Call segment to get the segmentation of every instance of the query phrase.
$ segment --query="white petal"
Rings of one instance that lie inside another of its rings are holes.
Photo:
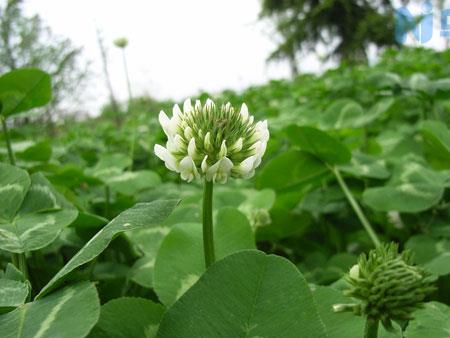
[[[257,156],[255,161],[253,165],[253,169],[257,168],[260,164],[262,160],[262,156]]]
[[[221,184],[225,184],[226,183],[228,179],[228,175],[222,174],[217,174],[215,178],[214,177],[214,181]]]
[[[206,173],[208,169],[208,166],[207,161],[208,155],[206,155],[202,161],[201,165],[201,169],[203,173]]]
[[[254,176],[255,172],[255,170],[252,170],[246,174],[241,177],[244,179],[248,179]]]
[[[169,138],[166,144],[166,146],[169,152],[174,153],[181,151],[183,144],[181,136],[178,134],[176,134],[173,138]]]
[[[220,161],[219,169],[217,173],[215,178],[218,183],[226,183],[231,173],[231,169],[233,168],[233,162],[229,159],[226,157]]]
[[[209,110],[213,109],[214,105],[215,105],[213,101],[212,100],[208,98],[206,101],[205,106],[206,109]]]
[[[182,115],[182,113],[180,107],[179,108],[178,104],[175,104],[173,108],[173,116],[175,117],[181,115]]]
[[[249,148],[254,151],[255,155],[262,157],[266,151],[267,143],[262,141],[257,141]]]
[[[188,182],[194,181],[193,180],[195,177],[193,173],[189,172],[181,172],[180,175],[182,179]]]
[[[201,102],[200,100],[196,100],[195,105],[195,110],[197,111],[201,110],[202,106],[201,107]]]
[[[252,156],[251,156],[242,161],[239,165],[235,166],[233,170],[241,176],[242,176],[246,175],[253,170],[253,166],[256,159],[256,156],[254,155]]]
[[[263,120],[265,121],[258,121],[255,126],[255,128],[258,132],[259,131],[263,129],[267,129],[267,120]]]
[[[253,149],[255,152],[255,160],[253,164],[253,169],[254,169],[260,165],[261,161],[266,149],[266,142],[257,141],[256,143],[252,145],[250,149]]]
[[[256,152],[254,153],[259,153],[259,150],[261,146],[262,142],[258,140],[258,141],[255,142],[250,148],[250,150],[254,150]]]
[[[359,278],[359,266],[360,265],[356,264],[354,265],[353,265],[349,272],[349,276],[352,278],[356,279]]]
[[[256,136],[258,139],[264,142],[266,142],[268,141],[270,136],[269,133],[268,127],[267,120],[263,120],[265,121],[260,122],[262,121],[257,122],[255,126]]]
[[[176,114],[177,115],[173,115],[173,116],[170,120],[171,124],[171,128],[174,128],[171,130],[176,131],[176,129],[181,120],[180,117],[180,115]]]
[[[186,139],[191,139],[193,136],[193,132],[191,127],[187,126],[184,130],[184,135]]]
[[[215,181],[215,177],[217,173],[218,169],[219,171],[220,160],[214,164],[207,169],[206,174],[206,179],[209,181]]]
[[[192,158],[188,157],[190,156],[185,156],[180,162],[179,166],[180,172],[189,171],[191,171],[192,170],[193,162]]]
[[[197,157],[197,149],[195,143],[195,139],[193,138],[190,139],[188,146],[188,155],[193,159]]]
[[[170,119],[168,117],[162,109],[159,114],[159,122],[161,125],[163,127],[169,124]]]
[[[212,149],[212,147],[210,137],[210,132],[209,132],[205,135],[204,140],[204,146],[206,150],[211,151]]]
[[[165,161],[167,149],[162,146],[158,144],[155,144],[154,148],[154,152],[156,156],[160,158],[161,160]]]
[[[263,129],[268,129],[268,124],[267,120],[264,120],[262,123]]]
[[[173,137],[175,135],[177,127],[179,121],[179,117],[175,116],[170,119],[168,117],[165,113],[164,111],[160,111],[159,116],[159,121],[164,131],[168,138]]]
[[[224,172],[225,172],[229,173],[233,167],[233,162],[228,158],[226,157],[220,160],[220,164],[219,171]]]
[[[239,138],[232,146],[229,150],[231,151],[229,152],[240,152],[242,150],[243,144],[243,138]]]
[[[227,151],[226,142],[227,141],[223,140],[219,153],[219,158],[223,158],[223,157],[227,156]]]
[[[240,110],[240,114],[242,118],[243,121],[246,121],[248,119],[249,115],[248,108],[246,104],[244,103],[243,103]]]
[[[170,170],[177,172],[179,172],[175,157],[165,148],[158,144],[156,144],[155,143],[154,150],[155,155],[165,162],[166,167]]]
[[[198,171],[192,158],[188,156],[185,156],[180,162],[180,172],[181,178],[189,182],[193,181],[192,180],[198,176]]]
[[[262,142],[260,149],[260,154],[261,158],[263,156],[265,152],[267,147],[267,143],[266,142]]]
[[[225,158],[218,160],[215,164],[208,168],[207,172],[206,173],[206,180],[221,183],[225,183],[230,175],[233,164],[231,160],[226,157],[223,157]]]
[[[183,111],[184,113],[192,111],[192,106],[190,98],[189,98],[185,100],[183,104]]]
[[[268,129],[263,130],[260,134],[260,140],[264,142],[268,142],[268,141],[270,137],[270,135]]]

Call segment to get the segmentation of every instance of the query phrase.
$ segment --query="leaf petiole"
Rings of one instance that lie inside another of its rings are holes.
[[[370,223],[350,190],[341,175],[340,172],[336,166],[330,167],[330,169],[333,173],[337,179],[338,183],[345,195],[358,218],[368,234],[372,241],[375,247],[377,247],[380,245],[380,241],[378,237]]]

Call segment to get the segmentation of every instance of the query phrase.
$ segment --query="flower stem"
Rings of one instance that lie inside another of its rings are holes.
[[[133,171],[134,158],[136,142],[137,127],[135,122],[133,122],[132,125],[132,133],[130,143],[129,155],[131,159],[131,163],[128,169],[130,172]]]
[[[0,116],[0,118],[2,122],[2,126],[5,139],[8,153],[9,160],[11,165],[15,165],[15,160],[14,155],[12,149],[11,143],[7,126],[6,122],[6,118],[2,116]]]
[[[15,166],[15,159],[11,144],[9,133],[5,117],[0,115],[0,119],[2,124],[3,133],[5,138],[7,149],[10,164]],[[26,261],[26,257],[24,253],[12,253],[12,262],[22,273],[28,279],[28,270]]]
[[[19,268],[19,254],[15,253],[12,253],[12,263],[15,267]]]
[[[358,204],[341,175],[337,167],[333,167],[331,168],[339,184],[350,204],[358,218],[368,234],[372,241],[375,247],[377,247],[380,245],[380,241],[377,236],[373,228]]]
[[[205,262],[205,267],[207,268],[214,263],[215,259],[213,229],[212,210],[213,182],[206,181],[206,177],[204,181],[203,206],[203,242]]]
[[[128,109],[130,108],[130,104],[132,100],[132,96],[131,85],[129,75],[127,62],[125,48],[122,48],[122,53],[124,70],[126,78],[127,87],[128,93]]]
[[[127,112],[129,115],[131,111],[130,111],[132,100],[131,82],[130,81],[128,68],[125,48],[121,48],[122,50],[122,55],[124,71],[125,74],[128,93],[128,99]],[[132,134],[130,144],[130,149],[129,151],[131,159],[131,164],[129,168],[128,167],[129,171],[133,171],[133,167],[135,148],[137,127],[134,122],[131,125],[132,129]]]
[[[18,267],[26,279],[28,279],[28,267],[27,265],[25,253],[20,253],[22,254],[15,254],[18,255]]]
[[[366,320],[364,332],[364,338],[377,338],[378,336],[378,330],[379,322],[380,321],[368,318]]]

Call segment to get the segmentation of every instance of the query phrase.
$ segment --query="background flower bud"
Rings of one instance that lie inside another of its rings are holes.
[[[413,311],[420,307],[428,294],[434,290],[434,278],[421,268],[411,263],[411,254],[407,251],[398,253],[398,246],[394,243],[383,245],[359,257],[358,264],[352,267],[347,277],[350,287],[344,294],[362,300],[361,309],[361,314],[373,320],[381,321],[388,329],[391,325],[391,320],[408,320],[412,318]]]

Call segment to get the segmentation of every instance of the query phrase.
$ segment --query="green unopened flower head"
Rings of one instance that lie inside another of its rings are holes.
[[[206,177],[206,180],[225,184],[229,177],[242,178],[249,178],[254,175],[255,170],[259,165],[264,154],[269,137],[267,121],[254,123],[254,117],[249,114],[247,106],[243,103],[239,111],[234,109],[229,103],[217,107],[209,98],[203,106],[198,99],[193,107],[189,99],[183,103],[183,112],[177,104],[173,108],[173,115],[170,119],[162,110],[159,116],[159,121],[168,139],[165,147],[158,144],[154,147],[155,154],[164,161],[167,168],[180,174],[181,178],[189,182],[196,178]]]
[[[122,48],[125,48],[128,44],[128,39],[127,39],[123,37],[121,38],[119,38],[115,40],[114,39],[114,43],[116,47],[124,49]]]
[[[409,250],[398,254],[398,247],[394,242],[370,251],[368,255],[361,255],[357,264],[350,269],[347,279],[351,287],[345,293],[350,296],[361,300],[363,304],[358,304],[354,311],[371,319],[382,321],[385,326],[389,328],[391,320],[409,320],[413,311],[420,307],[428,294],[434,290],[433,282],[434,278],[419,267],[412,265]],[[338,310],[344,307],[334,306]]]

